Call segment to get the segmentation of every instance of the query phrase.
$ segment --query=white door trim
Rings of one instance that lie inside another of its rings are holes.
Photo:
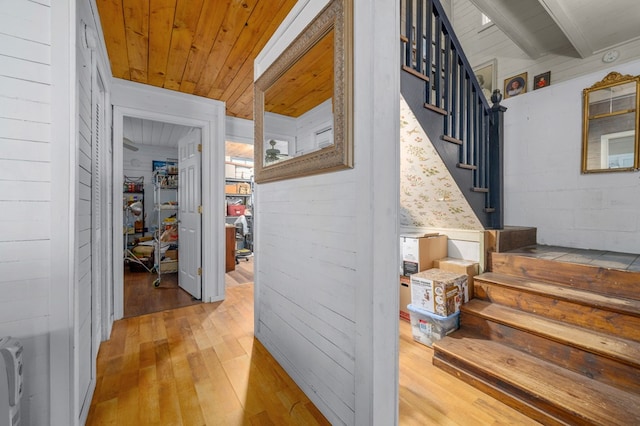
[[[114,319],[123,318],[123,263],[122,258],[123,244],[122,223],[123,213],[121,203],[117,202],[121,196],[123,176],[123,147],[121,142],[123,137],[123,117],[128,116],[201,128],[202,134],[203,148],[202,157],[202,203],[203,207],[202,248],[203,264],[202,287],[202,301],[209,302],[223,300],[225,295],[224,276],[224,160],[225,110],[222,102],[212,100],[122,80],[114,79],[112,86],[114,153],[114,207],[113,211],[114,249]]]

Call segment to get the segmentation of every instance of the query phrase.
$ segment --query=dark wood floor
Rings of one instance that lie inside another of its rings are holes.
[[[130,272],[129,268],[125,266],[124,285],[124,317],[128,318],[198,304],[202,301],[193,298],[190,294],[178,286],[178,273],[162,274],[159,287],[154,287],[153,283],[158,274],[146,272]],[[253,282],[253,258],[249,257],[240,261],[235,270],[226,274],[225,280],[226,286],[235,286]]]
[[[510,252],[543,259],[580,264],[586,264],[599,267],[632,271],[640,271],[640,254],[625,253],[619,252],[596,250],[570,248],[548,245],[534,245],[511,251]]]

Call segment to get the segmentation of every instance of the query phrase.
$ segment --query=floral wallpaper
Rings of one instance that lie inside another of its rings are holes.
[[[405,226],[476,230],[482,230],[483,227],[447,169],[444,163],[406,102],[401,97],[400,115],[401,113],[400,134],[401,183],[400,192],[400,225]]]

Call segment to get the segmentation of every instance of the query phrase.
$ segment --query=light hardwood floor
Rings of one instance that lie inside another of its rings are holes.
[[[227,299],[221,303],[201,304],[120,320],[115,323],[111,339],[101,345],[97,366],[98,372],[96,389],[86,425],[324,425],[329,423],[253,335],[253,287],[252,262],[241,261],[236,270],[227,275]],[[536,423],[507,406],[432,366],[432,349],[412,341],[410,324],[400,321],[400,382],[399,425],[532,425]]]

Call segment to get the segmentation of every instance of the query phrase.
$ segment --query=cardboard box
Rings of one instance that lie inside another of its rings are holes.
[[[166,260],[166,259],[160,262],[160,272],[163,273],[170,273],[177,272],[178,270],[178,261],[176,260]]]
[[[402,275],[410,275],[432,268],[434,260],[447,257],[447,235],[427,234],[409,235],[401,235]]]
[[[236,166],[232,164],[225,164],[225,177],[227,178],[231,178],[235,179],[236,177]]]
[[[436,268],[454,273],[467,275],[467,281],[465,287],[461,291],[463,298],[463,303],[466,303],[473,298],[474,287],[473,286],[473,277],[479,274],[479,263],[467,260],[451,258],[447,257],[439,260],[435,260],[433,266]]]
[[[442,317],[425,311],[410,304],[408,307],[410,314],[410,320],[412,328],[412,334],[415,341],[431,347],[434,342],[442,339],[447,335],[459,328],[459,311],[447,317]]]
[[[411,302],[410,277],[400,275],[399,298],[399,315],[402,320],[410,321],[410,314],[408,308],[408,306]]]
[[[467,279],[466,275],[458,274],[434,268],[411,275],[411,304],[428,312],[443,316],[448,316],[459,311],[462,299],[461,289],[464,288],[464,283]]]
[[[225,193],[228,194],[237,194],[238,192],[238,185],[236,184],[225,184]]]
[[[252,177],[253,173],[253,169],[248,167],[236,166],[235,169],[235,178],[240,179],[249,179]]]
[[[165,253],[165,259],[178,260],[178,250],[167,250]]]
[[[249,183],[239,183],[237,186],[237,193],[240,194],[251,194],[251,187]]]

